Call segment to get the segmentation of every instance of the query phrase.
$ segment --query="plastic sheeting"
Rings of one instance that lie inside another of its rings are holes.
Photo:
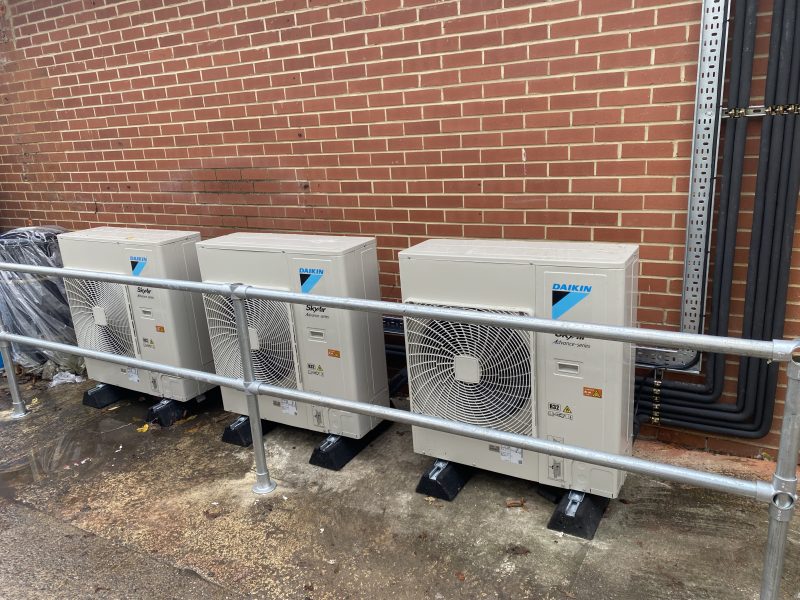
[[[0,316],[8,332],[70,344],[77,344],[62,278],[4,271],[0,271]],[[56,235],[67,230],[59,227],[27,227],[12,230],[0,235],[0,261],[51,267],[63,267]],[[47,361],[52,361],[58,368],[76,372],[82,371],[82,362],[79,357],[28,347],[15,346],[13,348],[13,359],[26,370],[41,374]]]

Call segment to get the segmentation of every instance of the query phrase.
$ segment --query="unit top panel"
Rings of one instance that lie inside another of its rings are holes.
[[[116,227],[98,227],[94,228],[59,234],[58,239],[78,240],[90,242],[118,243],[144,245],[164,245],[186,240],[199,235],[197,232]]]
[[[418,259],[483,262],[514,263],[526,263],[558,266],[585,265],[608,268],[622,268],[638,256],[638,246],[634,244],[616,244],[612,243],[510,240],[430,239],[399,253],[401,259]]]
[[[209,249],[219,249],[245,251],[284,252],[294,254],[321,255],[339,255],[348,253],[356,249],[375,243],[374,238],[366,237],[333,236],[319,235],[259,233],[239,232],[200,242],[199,246]]]

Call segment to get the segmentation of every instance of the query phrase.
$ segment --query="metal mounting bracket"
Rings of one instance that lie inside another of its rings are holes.
[[[570,490],[568,494],[567,504],[564,512],[566,516],[571,517],[575,517],[577,511],[584,499],[586,493],[577,491]]]
[[[770,107],[760,106],[745,107],[747,108],[738,107],[730,108],[722,107],[720,113],[720,118],[723,119],[749,117],[762,117],[768,115]]]

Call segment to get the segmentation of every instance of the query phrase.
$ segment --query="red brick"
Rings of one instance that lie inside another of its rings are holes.
[[[605,15],[602,19],[602,31],[638,29],[654,26],[655,20],[656,10],[643,10],[641,11],[628,11],[613,15]]]
[[[566,73],[574,74],[577,73],[597,70],[597,56],[578,56],[576,57],[550,61],[549,68],[549,74],[556,75]]]
[[[481,14],[480,16],[471,16],[458,18],[446,21],[443,23],[444,33],[446,35],[468,32],[479,31],[483,29],[484,22],[484,18]]]
[[[545,237],[545,228],[538,225],[511,225],[503,227],[503,236],[510,239],[529,239],[533,240],[542,239]]]
[[[634,87],[639,86],[647,86],[658,85],[654,90],[654,95],[661,89],[660,86],[672,83],[681,83],[681,71],[680,67],[670,66],[668,67],[653,67],[645,69],[632,71],[628,72],[628,86]],[[691,90],[694,91],[694,85]]]
[[[554,23],[550,27],[550,38],[572,38],[597,33],[599,30],[599,18],[586,18],[584,19],[576,19]]]
[[[547,39],[548,31],[547,26],[538,24],[531,26],[507,29],[503,33],[503,44],[507,46],[515,44],[529,44],[533,42]],[[565,49],[569,44],[562,44]]]

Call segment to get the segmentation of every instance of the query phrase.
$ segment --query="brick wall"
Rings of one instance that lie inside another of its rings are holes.
[[[451,236],[614,241],[641,243],[640,320],[645,325],[675,327],[678,322],[701,0],[366,0],[192,1],[5,0],[0,25],[0,227],[56,222],[69,228],[116,224],[199,229],[206,237],[243,229],[373,235],[378,238],[384,298],[399,298],[397,252],[429,236]],[[775,444],[775,435],[752,445],[681,432],[660,433],[688,444],[751,454]],[[746,254],[741,253],[734,312],[740,315]],[[768,20],[764,15],[756,71],[763,74]],[[746,165],[745,192],[753,190],[755,167],[752,157]],[[742,224],[747,225],[753,198],[747,197]]]

